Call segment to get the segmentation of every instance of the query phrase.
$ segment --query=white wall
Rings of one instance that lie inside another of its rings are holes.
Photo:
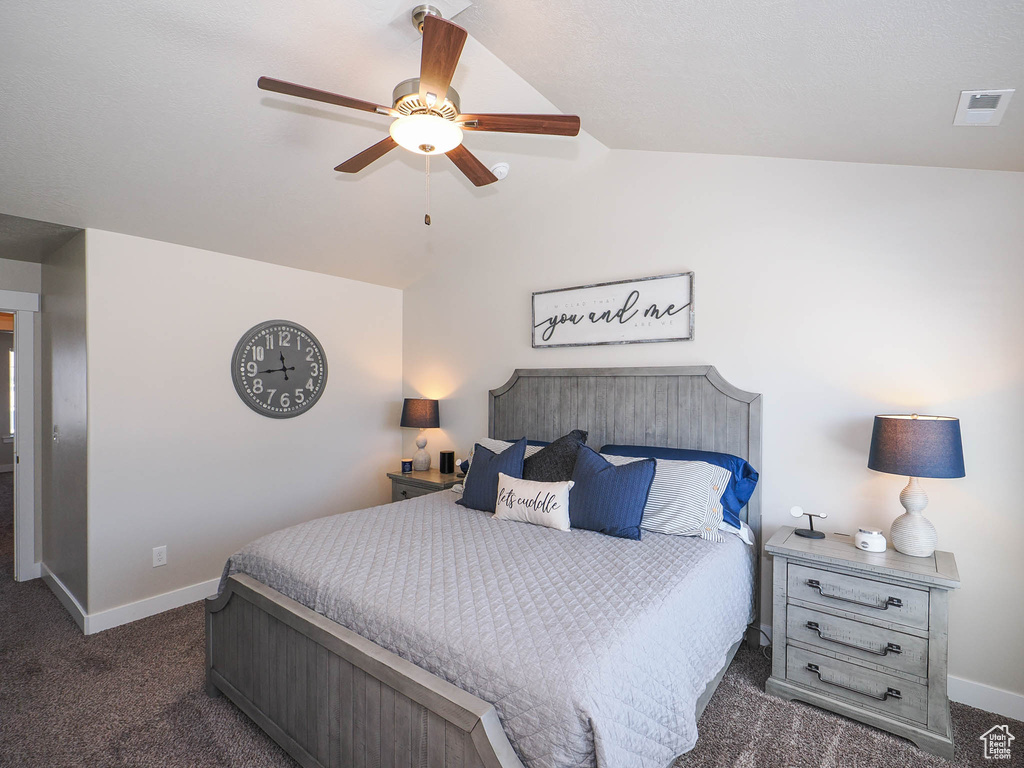
[[[385,472],[395,465],[402,446],[397,421],[401,395],[401,291],[126,235],[88,230],[89,475],[89,610],[96,613],[217,578],[228,555],[259,535],[312,518],[383,503],[390,497]],[[329,365],[327,389],[313,409],[293,419],[268,419],[247,408],[233,390],[229,363],[235,344],[248,328],[275,317],[292,320],[311,330],[324,346]],[[152,547],[168,546],[168,565],[152,568]]]
[[[57,577],[84,610],[88,610],[87,493],[87,460],[86,261],[86,235],[84,231],[48,257],[42,268],[41,323],[42,334],[41,391],[42,432],[47,439],[39,441],[42,467],[41,492],[41,558],[49,573]],[[52,439],[55,426],[59,432],[59,442]]]
[[[41,289],[41,264],[4,258],[4,247],[0,245],[0,290],[19,291],[33,293],[39,293]]]
[[[463,455],[486,430],[487,390],[504,383],[516,367],[714,364],[731,383],[764,394],[763,535],[791,522],[787,511],[794,504],[830,514],[825,529],[847,531],[869,523],[885,528],[901,510],[897,497],[906,479],[872,472],[865,467],[873,415],[914,411],[961,417],[968,477],[960,480],[924,480],[941,548],[955,552],[964,587],[951,598],[950,669],[953,675],[1024,694],[1024,667],[1019,662],[1020,639],[1024,636],[1024,516],[1019,511],[1017,473],[1024,460],[1024,356],[1020,353],[1024,330],[1024,174],[699,155],[614,151],[595,154],[570,175],[517,184],[513,175],[491,199],[467,202],[455,236],[429,242],[441,267],[405,292],[404,394],[442,397],[442,430],[429,435],[431,452],[450,447]],[[685,343],[537,350],[530,348],[530,291],[680,271],[695,270],[696,340]],[[770,572],[765,566],[763,616],[770,622]]]

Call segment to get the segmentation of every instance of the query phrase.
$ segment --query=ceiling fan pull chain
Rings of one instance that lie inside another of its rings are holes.
[[[425,155],[426,167],[426,200],[424,222],[428,227],[431,223],[430,212],[430,155]]]

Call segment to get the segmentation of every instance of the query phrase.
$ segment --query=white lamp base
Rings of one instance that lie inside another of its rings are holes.
[[[416,444],[418,449],[414,454],[412,460],[413,471],[425,471],[430,469],[431,459],[425,448],[427,444],[427,439],[421,436],[416,439]]]
[[[921,514],[928,502],[928,497],[920,486],[917,478],[911,477],[907,485],[900,494],[900,500],[907,512],[893,521],[890,531],[890,539],[898,552],[915,557],[927,557],[932,555],[937,545],[937,532],[933,524]]]

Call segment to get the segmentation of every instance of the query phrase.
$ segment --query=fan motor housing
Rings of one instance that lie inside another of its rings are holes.
[[[422,4],[415,7],[411,12],[411,16],[413,24],[418,31],[422,34],[424,21],[427,16],[435,16],[439,18],[443,18],[441,11],[435,6],[428,4]]]
[[[460,113],[461,101],[456,89],[448,87],[446,99],[440,104],[435,104],[433,108],[427,106],[420,97],[419,92],[420,78],[411,78],[400,83],[393,89],[393,108],[403,115],[422,114],[434,114],[445,119],[454,121]]]

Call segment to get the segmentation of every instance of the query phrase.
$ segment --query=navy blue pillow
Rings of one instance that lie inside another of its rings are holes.
[[[544,447],[550,445],[551,443],[546,441],[528,440],[527,443],[528,446],[539,446]],[[459,470],[464,474],[468,472],[470,461],[467,459],[459,463]],[[509,440],[506,442],[517,442],[514,440]]]
[[[474,449],[471,471],[466,477],[463,495],[456,503],[472,509],[494,513],[499,482],[498,473],[503,473],[511,477],[522,478],[524,458],[527,442],[524,437],[501,453],[497,454],[485,447],[477,444]]]
[[[740,528],[740,512],[749,500],[753,493],[759,478],[757,471],[745,460],[739,457],[729,454],[701,450],[629,445],[606,445],[601,448],[601,453],[613,455],[683,461],[702,461],[728,469],[732,474],[729,484],[721,499],[723,507],[725,521],[736,528]]]
[[[655,473],[656,463],[654,459],[643,460],[620,466],[613,465],[587,446],[580,446],[573,474],[574,485],[570,491],[569,508],[571,527],[595,531],[609,535],[628,539],[641,540],[640,526],[644,509]]]

